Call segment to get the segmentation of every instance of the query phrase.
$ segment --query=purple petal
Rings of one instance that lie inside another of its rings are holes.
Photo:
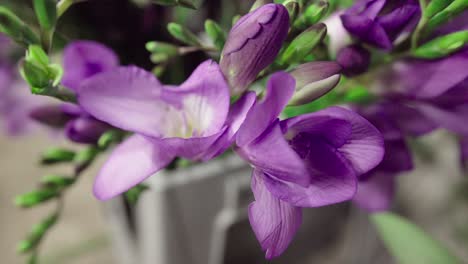
[[[256,104],[249,113],[245,121],[240,128],[236,141],[236,144],[241,147],[245,146],[254,140],[264,132],[278,117],[294,93],[295,87],[295,81],[293,77],[284,72],[279,72],[272,75],[268,81],[267,86],[266,95],[264,99]]]
[[[65,132],[68,138],[73,141],[78,143],[91,144],[96,144],[99,139],[102,135],[102,134],[112,128],[108,125],[91,117],[80,117],[68,122],[65,128]]]
[[[387,211],[391,208],[392,202],[394,196],[395,188],[395,177],[391,175],[385,174],[376,174],[369,178],[369,180],[359,182],[358,189],[357,193],[353,200],[354,203],[360,207],[368,211],[373,212]]]
[[[384,28],[391,40],[395,40],[411,21],[415,19],[419,13],[420,9],[418,5],[414,4],[407,4],[395,9],[389,13],[379,17],[376,21]]]
[[[413,169],[413,162],[411,152],[406,143],[404,139],[397,140],[385,140],[385,154],[383,159],[376,169],[376,170],[395,174],[400,172],[409,171]]]
[[[174,97],[174,101],[180,100],[185,114],[185,121],[192,130],[193,136],[208,136],[219,132],[224,127],[229,110],[230,96],[229,87],[217,63],[210,60],[199,65],[186,82],[175,88],[168,88],[166,91]]]
[[[351,34],[368,43],[374,45],[379,48],[388,50],[392,48],[392,43],[384,29],[380,24],[366,17],[361,16],[349,15],[345,14],[341,16],[341,18],[344,26]]]
[[[460,114],[456,112],[452,112],[441,108],[436,107],[432,105],[423,103],[418,103],[414,105],[419,111],[429,119],[433,121],[440,126],[456,133],[467,135],[468,133],[468,122],[466,122],[466,114]]]
[[[136,67],[122,67],[103,73],[97,75],[85,81],[78,91],[78,100],[80,105],[90,114],[96,118],[119,128],[135,132],[154,137],[159,137],[165,135],[171,135],[181,130],[181,127],[185,127],[184,119],[180,111],[161,98],[163,92],[163,88],[157,79],[150,73]]]
[[[269,175],[265,179],[267,187],[274,196],[295,206],[302,207],[317,207],[337,203],[351,199],[354,195],[356,190],[357,180],[356,175],[344,157],[332,146],[318,137],[312,137],[307,140],[302,139],[306,145],[308,152],[299,154],[303,155],[304,161],[308,166],[308,175],[310,182],[310,186],[300,186],[294,183],[285,181],[279,178],[274,174],[266,173]]]
[[[35,108],[30,111],[29,117],[38,122],[45,125],[56,128],[61,128],[65,126],[67,122],[71,120],[73,117],[63,112],[60,105],[44,105]]]
[[[224,48],[220,64],[223,72],[231,85],[234,94],[241,94],[262,70],[272,63],[280,50],[289,30],[289,17],[288,12],[284,6],[279,4],[268,4],[261,7],[241,18],[232,29],[229,35]]]
[[[230,111],[226,120],[226,124],[227,128],[223,135],[219,137],[215,143],[205,152],[202,158],[205,161],[209,160],[217,156],[222,153],[233,144],[238,131],[242,124],[246,118],[248,113],[256,101],[256,96],[255,92],[248,92],[231,107]]]
[[[256,140],[249,144],[236,150],[239,155],[251,163],[251,164],[267,173],[270,173],[285,181],[296,183],[303,186],[308,186],[310,182],[310,177],[303,161],[293,149],[289,145],[285,139],[282,131],[278,124],[274,124]]]
[[[95,180],[94,187],[94,193],[97,198],[101,200],[107,200],[116,196],[126,191],[154,174],[169,164],[173,160],[175,156],[172,149],[161,142],[157,140],[150,140],[140,135],[133,135],[127,139],[114,150],[105,164],[104,164]]]
[[[63,63],[64,65],[64,75],[62,81],[63,85],[75,91],[76,91],[84,80],[98,73],[106,71],[118,66],[119,63],[117,55],[109,48],[99,43],[91,41],[75,41],[66,47],[64,51]]]
[[[299,122],[303,122],[304,119],[308,119],[312,120],[316,118],[322,121],[324,118],[333,119],[340,119],[345,121],[351,125],[351,131],[345,143],[336,150],[343,155],[353,168],[357,175],[363,174],[369,171],[378,165],[382,160],[384,153],[384,144],[382,134],[371,124],[361,116],[354,112],[340,107],[331,107],[323,110],[286,121],[286,125],[287,129],[300,129],[294,124],[299,124]],[[324,131],[321,135],[327,135],[327,132],[334,136],[327,137],[330,143],[332,138],[340,138],[336,135],[344,135],[345,130],[334,131],[332,127],[329,131]]]
[[[301,224],[302,220],[302,209],[292,206],[274,197],[265,187],[263,177],[263,172],[255,169],[252,176],[252,190],[256,199],[249,207],[249,217],[250,223],[257,238],[266,254],[266,259],[272,259],[281,255],[288,247]]]

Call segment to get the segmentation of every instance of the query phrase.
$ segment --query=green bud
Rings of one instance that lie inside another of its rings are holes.
[[[288,0],[283,3],[283,4],[286,8],[288,11],[291,25],[295,21],[298,15],[300,7],[298,2],[295,0]]]
[[[122,139],[122,134],[120,131],[114,130],[110,130],[101,135],[101,136],[98,141],[98,147],[102,149],[106,149],[111,145],[114,143],[117,143],[121,141]]]
[[[152,69],[152,73],[156,76],[159,77],[163,77],[162,76],[166,70],[166,65],[162,64],[156,66]]]
[[[205,21],[205,30],[207,34],[213,42],[213,43],[217,49],[222,50],[224,46],[226,39],[226,35],[224,31],[222,29],[219,24],[212,20],[209,19]]]
[[[12,12],[8,9],[0,5],[0,32],[4,33],[18,43],[22,45],[27,46],[31,44],[39,44],[40,42],[38,38],[34,32],[19,18]]]
[[[272,0],[256,0],[252,6],[250,10],[250,12],[251,12],[257,9],[262,6],[273,2]]]
[[[34,191],[21,195],[19,195],[15,197],[15,204],[20,207],[27,208],[29,208],[49,200],[56,197],[60,194],[60,190],[56,188],[46,188]]]
[[[75,179],[73,178],[55,175],[45,175],[41,180],[41,184],[51,187],[62,188],[67,187],[71,185],[75,182]]]
[[[41,164],[52,164],[64,162],[69,162],[73,161],[76,155],[75,152],[68,150],[60,148],[51,148],[47,150],[42,154]]]
[[[37,64],[46,67],[49,65],[49,60],[48,56],[42,48],[38,45],[30,45],[26,53],[26,60]]]
[[[57,20],[57,10],[56,6],[57,2],[54,0],[34,0],[33,3],[34,9],[41,28],[48,31],[54,28]]]
[[[23,78],[29,85],[32,89],[32,93],[36,94],[40,94],[45,89],[49,86],[49,74],[46,69],[35,63],[26,60],[22,63],[21,74]]]
[[[196,9],[196,6],[193,0],[152,0],[153,3],[166,6],[174,6],[178,5],[184,7],[190,8],[192,9]]]
[[[451,3],[454,1],[452,0],[433,0],[429,2],[426,8],[423,13],[424,17],[426,17],[426,19],[430,19],[431,18],[438,13],[444,9]]]
[[[412,52],[412,56],[419,58],[432,59],[440,58],[446,56],[459,50],[468,43],[468,30],[464,30],[439,37],[428,42],[417,48]]]
[[[178,47],[169,43],[156,41],[147,42],[145,46],[147,50],[152,53],[162,53],[167,54],[170,56],[174,56],[178,55]]]
[[[49,66],[48,64],[49,79],[52,80],[52,85],[55,86],[59,85],[64,73],[62,66],[58,64],[50,64]]]
[[[185,27],[179,24],[175,23],[169,23],[167,28],[168,28],[169,33],[175,38],[180,41],[186,44],[199,47],[200,46],[201,46],[200,42],[195,34]]]
[[[280,58],[280,63],[282,64],[300,62],[323,40],[326,35],[327,31],[325,24],[321,23],[311,27],[302,33],[293,40],[288,46],[282,54]]]
[[[125,193],[125,197],[128,202],[133,205],[135,205],[138,201],[140,197],[143,192],[149,189],[149,186],[148,186],[144,184],[139,184],[126,192]]]
[[[57,222],[58,218],[58,214],[54,213],[43,220],[39,223],[33,226],[33,227],[30,233],[26,239],[22,241],[18,244],[17,251],[21,253],[25,253],[30,251],[36,247],[46,232]]]
[[[294,25],[295,27],[302,28],[308,27],[317,23],[325,16],[329,8],[329,2],[327,1],[322,0],[317,3],[314,3],[307,7],[305,11],[300,18],[295,21]]]
[[[77,153],[74,159],[74,161],[76,164],[77,171],[80,172],[88,167],[94,160],[99,152],[99,149],[93,146],[91,146]]]
[[[444,9],[432,17],[429,21],[427,26],[430,31],[440,25],[445,23],[459,14],[465,10],[468,9],[468,1],[466,0],[454,0],[453,2]]]

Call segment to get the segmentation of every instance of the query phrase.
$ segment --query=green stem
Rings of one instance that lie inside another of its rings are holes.
[[[428,21],[424,13],[426,6],[427,5],[425,0],[419,0],[420,7],[422,12],[421,17],[415,30],[412,35],[411,40],[411,50],[413,50],[418,47],[418,43],[420,39],[422,33]]]
[[[57,5],[57,17],[59,18],[73,5],[75,1],[73,0],[61,0]]]

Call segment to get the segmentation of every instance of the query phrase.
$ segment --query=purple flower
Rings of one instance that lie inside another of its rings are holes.
[[[242,17],[234,26],[230,32],[222,54],[220,66],[232,89],[233,94],[240,94],[245,91],[248,85],[255,80],[258,74],[269,65],[273,62],[276,56],[280,50],[289,30],[289,17],[288,12],[284,6],[279,4],[267,4]]]
[[[65,48],[63,61],[64,67],[64,76],[62,80],[62,84],[76,92],[85,80],[99,73],[111,70],[118,66],[118,60],[117,56],[112,50],[101,44],[93,41],[74,41]],[[67,103],[60,105],[44,105],[31,110],[30,115],[34,120],[51,127],[60,128],[64,127],[67,138],[76,143],[91,144],[96,144],[101,135],[112,127],[92,117],[80,106]]]
[[[119,62],[117,55],[112,50],[97,42],[91,41],[74,41],[65,48],[63,60],[64,74],[62,81],[63,85],[72,90],[76,91],[83,81],[84,80],[98,73],[110,70],[118,66]]]
[[[253,106],[237,134],[236,143],[236,152],[254,167],[251,186],[256,200],[249,206],[249,219],[255,233],[268,259],[279,256],[287,247],[291,241],[301,222],[301,208],[323,206],[349,200],[354,196],[359,175],[364,174],[379,164],[384,153],[382,136],[375,127],[358,114],[340,107],[333,107],[317,112],[279,121],[277,117],[293,95],[296,81],[287,73],[276,73],[268,80],[266,97]]]
[[[187,81],[177,87],[164,85],[159,82],[154,75],[136,67],[122,67],[99,74],[87,80],[77,91],[78,101],[85,111],[100,120],[119,128],[136,133],[116,148],[100,171],[95,181],[94,192],[97,198],[103,200],[109,199],[129,189],[165,167],[177,156],[193,160],[201,159],[206,160],[216,156],[229,146],[255,98],[253,93],[249,93],[238,101],[230,111],[230,102],[229,87],[218,65],[212,61],[206,61],[195,70]]]
[[[339,52],[337,56],[337,61],[339,65],[343,68],[343,74],[347,76],[353,76],[361,74],[367,71],[369,67],[370,63],[371,56],[370,52],[361,46],[356,44],[352,45],[342,48]]]
[[[354,36],[365,42],[375,46],[379,48],[388,50],[393,47],[393,42],[405,31],[410,31],[415,26],[416,22],[420,15],[420,9],[416,0],[394,0],[390,1],[384,0],[359,0],[341,16],[342,22],[345,28]]]
[[[413,170],[413,162],[411,153],[405,139],[405,133],[402,127],[405,127],[400,117],[411,112],[403,107],[395,106],[388,102],[384,102],[359,109],[359,113],[369,121],[382,133],[384,140],[385,154],[381,163],[376,167],[367,173],[360,176],[357,193],[353,200],[358,206],[372,212],[385,211],[389,209],[392,203],[394,194],[396,176],[400,173]],[[402,111],[396,114],[395,111]]]

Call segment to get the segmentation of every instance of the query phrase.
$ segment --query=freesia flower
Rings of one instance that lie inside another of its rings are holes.
[[[359,176],[371,170],[381,162],[384,153],[382,136],[375,127],[358,114],[340,107],[333,107],[317,112],[279,121],[277,117],[293,95],[296,81],[287,73],[276,73],[268,80],[266,97],[253,106],[237,134],[236,145],[236,152],[253,166],[252,185],[255,201],[249,206],[249,219],[256,236],[269,260],[282,254],[292,240],[301,222],[301,212],[303,207],[317,207],[349,200],[354,196]]]
[[[361,46],[355,44],[353,45],[347,46],[340,50],[338,54],[336,59],[338,63],[342,68],[343,73],[347,76],[353,76],[358,75],[364,73],[368,70],[370,64],[371,56],[370,52]]]
[[[274,61],[286,38],[289,28],[289,16],[288,12],[284,6],[280,4],[267,4],[240,18],[231,30],[223,50],[220,66],[232,89],[232,94],[242,94],[250,83],[254,81],[259,73]]]
[[[393,200],[397,174],[408,171],[413,170],[413,162],[411,153],[406,141],[406,136],[402,128],[399,117],[405,114],[405,108],[399,108],[387,102],[383,102],[359,109],[358,112],[376,127],[382,134],[384,138],[385,154],[382,161],[378,166],[359,178],[358,190],[353,200],[358,206],[372,212],[385,211],[390,208]],[[395,111],[401,111],[401,115],[396,114]]]
[[[77,91],[78,101],[85,111],[100,120],[119,128],[136,133],[115,149],[97,176],[94,186],[95,196],[102,200],[111,198],[129,189],[165,167],[177,156],[193,160],[201,159],[205,160],[217,155],[230,145],[238,128],[255,98],[251,93],[240,99],[230,112],[230,99],[229,88],[219,67],[214,61],[205,61],[195,70],[187,81],[179,86],[169,86],[161,84],[154,75],[134,66],[122,67],[99,74],[85,81]]]
[[[78,89],[85,80],[99,73],[107,71],[117,67],[119,64],[117,55],[109,48],[97,42],[91,41],[74,41],[65,48],[63,57],[64,73],[62,84],[74,91]],[[60,105],[44,105],[36,108],[31,111],[30,116],[35,120],[51,127],[65,128],[65,133],[68,139],[77,143],[92,144],[96,144],[102,134],[111,128],[109,125],[94,118],[83,110],[80,106],[67,103]]]
[[[417,1],[413,0],[394,0],[390,1],[384,0],[359,0],[341,16],[342,21],[344,26],[348,32],[362,41],[370,44],[382,49],[391,49],[395,40],[405,31],[410,31],[416,24],[417,19],[420,15],[420,9]]]

